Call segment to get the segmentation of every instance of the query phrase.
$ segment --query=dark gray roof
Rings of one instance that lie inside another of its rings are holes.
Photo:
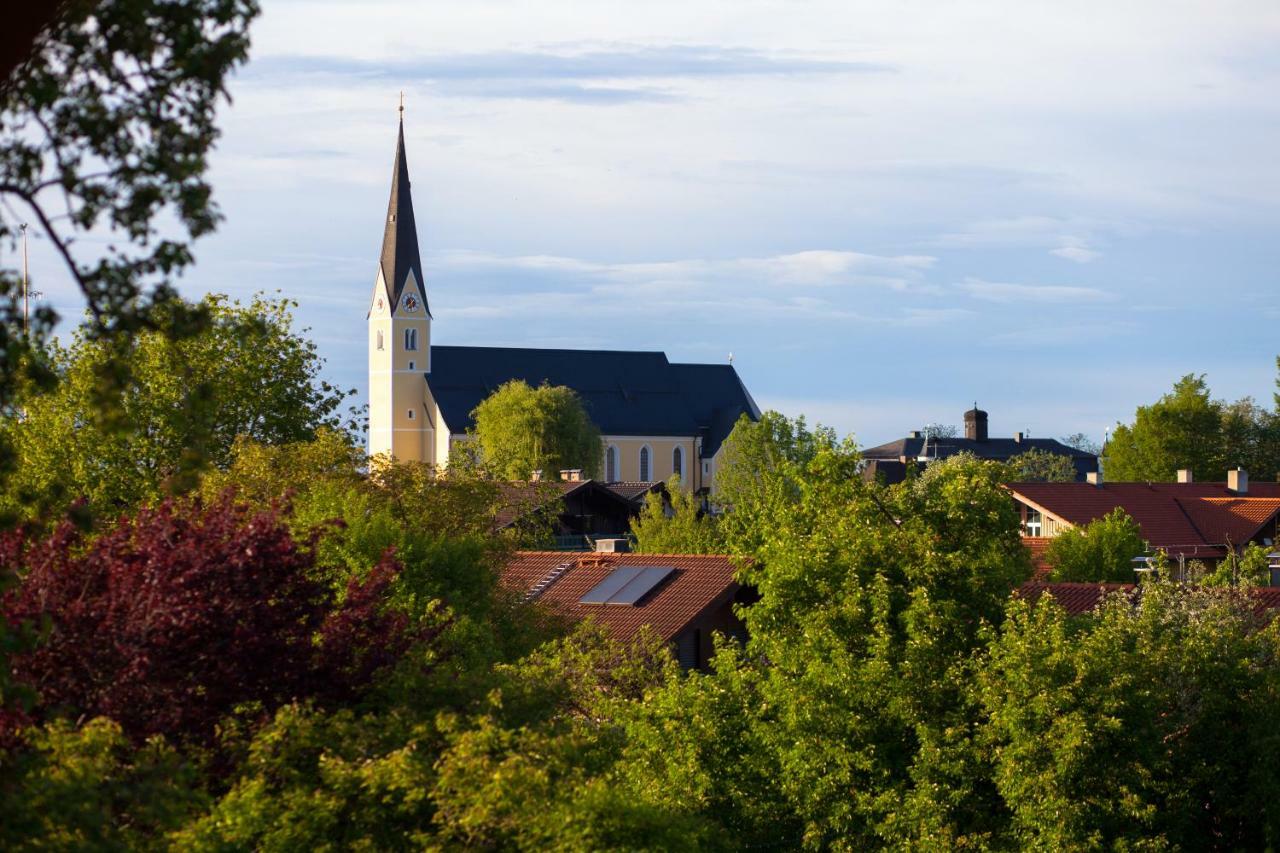
[[[1033,449],[1071,457],[1077,471],[1078,479],[1083,480],[1086,473],[1097,470],[1097,455],[1082,451],[1050,438],[989,438],[982,441],[960,437],[929,438],[927,456],[932,459],[943,458],[962,452],[968,452],[980,458],[1004,461]],[[914,460],[921,455],[925,442],[923,438],[909,437],[863,450],[860,455],[867,460],[896,461],[904,457]]]
[[[731,365],[671,364],[662,352],[433,346],[428,384],[450,431],[457,433],[474,426],[470,413],[505,381],[522,380],[535,387],[544,383],[566,386],[577,392],[594,423],[605,435],[703,436],[703,456],[713,456],[742,413],[758,419],[759,411]]]
[[[426,287],[422,271],[404,142],[403,119],[400,124],[380,262],[392,311],[397,310],[408,272],[412,272],[423,294],[424,309],[430,315],[425,293]]]

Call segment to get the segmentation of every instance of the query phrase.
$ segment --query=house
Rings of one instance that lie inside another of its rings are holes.
[[[592,480],[564,480],[523,483],[505,483],[500,486],[503,503],[495,518],[494,527],[499,530],[547,526],[559,540],[576,540],[575,545],[585,547],[588,539],[625,537],[629,533],[631,520],[639,513],[639,507],[635,502],[602,483]]]
[[[601,465],[606,481],[660,481],[678,474],[686,489],[711,491],[724,441],[741,416],[758,419],[761,413],[731,364],[674,364],[661,352],[432,345],[432,320],[419,250],[405,149],[402,110],[381,254],[368,311],[369,407],[370,452],[445,467],[454,444],[466,440],[474,409],[503,383],[519,379],[535,387],[545,383],[573,388],[604,437]]]
[[[949,437],[929,435],[922,431],[914,431],[904,438],[860,451],[865,464],[864,477],[880,479],[887,484],[899,483],[906,478],[908,470],[920,470],[930,462],[960,453],[969,453],[983,459],[1003,462],[1034,449],[1068,457],[1076,469],[1078,480],[1084,481],[1087,475],[1098,470],[1097,455],[1069,446],[1052,438],[1032,438],[1020,432],[1009,438],[991,438],[988,432],[988,413],[975,407],[964,413],[965,437]]]
[[[1014,483],[1006,485],[1020,511],[1023,535],[1033,551],[1066,529],[1083,526],[1119,508],[1135,519],[1150,547],[1179,560],[1197,559],[1212,563],[1252,542],[1269,548],[1277,541],[1280,512],[1280,483],[1250,483],[1247,472],[1239,469],[1229,472],[1226,483],[1195,483],[1189,471],[1180,471],[1178,483],[1106,483],[1096,473],[1085,483]]]
[[[751,589],[738,584],[730,558],[723,556],[657,555],[625,553],[571,555],[562,552],[526,551],[516,553],[501,573],[500,584],[529,602],[538,602],[572,621],[594,618],[617,640],[630,640],[646,625],[672,645],[682,668],[704,669],[713,652],[712,634],[717,632],[745,640],[745,627],[732,609],[735,603],[749,603],[756,598]]]
[[[1063,582],[1051,583],[1030,581],[1022,585],[1015,594],[1033,603],[1043,595],[1049,595],[1072,616],[1080,616],[1093,613],[1109,596],[1122,595],[1136,603],[1141,587],[1135,584]],[[1280,586],[1250,588],[1245,591],[1252,601],[1254,612],[1260,616],[1271,618],[1280,608]]]

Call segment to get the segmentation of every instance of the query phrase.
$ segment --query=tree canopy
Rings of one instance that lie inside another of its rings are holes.
[[[1135,577],[1132,559],[1145,553],[1147,549],[1140,527],[1121,507],[1104,516],[1091,522],[1082,528],[1074,526],[1051,538],[1044,557],[1051,568],[1050,578],[1055,581],[1132,583]]]
[[[1117,425],[1105,447],[1105,476],[1114,481],[1173,481],[1178,469],[1189,469],[1197,480],[1222,481],[1227,470],[1240,466],[1260,477],[1271,478],[1280,473],[1280,400],[1275,411],[1265,410],[1248,397],[1232,403],[1212,399],[1204,375],[1188,374],[1176,382],[1171,392],[1152,404],[1138,407],[1133,423]]]
[[[475,424],[474,432],[482,465],[494,476],[507,480],[528,481],[536,470],[553,479],[564,469],[580,469],[587,478],[599,477],[604,448],[599,430],[592,422],[576,393],[568,387],[545,385],[535,388],[515,379],[502,385],[480,404],[473,413]]]
[[[208,466],[227,466],[238,436],[266,445],[310,440],[318,429],[340,427],[340,407],[347,395],[321,379],[322,362],[313,343],[292,328],[290,301],[258,298],[247,306],[212,295],[202,303],[212,320],[199,334],[174,338],[162,331],[139,332],[122,348],[80,333],[68,347],[51,346],[47,361],[60,380],[55,391],[21,395],[22,417],[4,420],[0,430],[15,449],[19,465],[4,491],[4,507],[11,513],[27,516],[49,514],[84,498],[90,511],[108,514],[194,487],[194,477]],[[100,372],[118,368],[128,373],[115,406],[102,406]]]

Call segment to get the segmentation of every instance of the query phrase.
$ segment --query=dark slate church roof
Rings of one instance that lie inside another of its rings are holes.
[[[380,262],[389,301],[393,311],[397,308],[409,272],[412,272],[423,294],[424,308],[430,317],[425,295],[425,282],[422,271],[405,149],[403,119],[400,124]]]
[[[460,433],[474,425],[470,414],[485,398],[508,380],[522,380],[535,387],[544,383],[567,386],[579,394],[590,417],[604,435],[669,436],[703,436],[703,456],[714,456],[742,413],[758,419],[760,412],[731,365],[672,364],[662,352],[614,351],[446,346],[432,345],[428,384],[450,432]]]

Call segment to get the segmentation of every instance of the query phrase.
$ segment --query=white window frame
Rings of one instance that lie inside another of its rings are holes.
[[[409,420],[415,420],[415,410],[410,408],[407,412]]]
[[[413,328],[407,328],[405,331],[405,347],[406,351],[417,351],[417,329]]]
[[[650,445],[644,444],[639,449],[637,458],[638,464],[638,480],[642,482],[650,482],[652,477],[653,471],[654,454]]]

